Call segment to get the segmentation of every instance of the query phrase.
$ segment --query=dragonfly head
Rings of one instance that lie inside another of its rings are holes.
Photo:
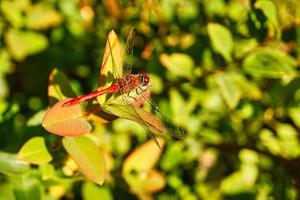
[[[148,85],[149,81],[149,77],[146,73],[142,71],[142,72],[139,73],[139,78],[140,84],[144,85],[144,86]]]

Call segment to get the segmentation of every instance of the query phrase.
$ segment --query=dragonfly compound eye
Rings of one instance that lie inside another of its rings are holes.
[[[140,79],[140,83],[144,85],[147,85],[149,82],[149,78],[147,74],[143,72],[141,72],[139,76]]]

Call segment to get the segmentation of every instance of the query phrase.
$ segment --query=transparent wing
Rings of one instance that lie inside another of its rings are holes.
[[[148,98],[145,94],[140,94],[142,95],[138,98],[142,98],[144,102],[143,105],[146,107],[150,107],[151,109],[152,114],[157,118],[158,118],[163,125],[165,129],[165,133],[171,135],[171,136],[176,138],[181,139],[185,138],[186,134],[185,130],[182,128],[174,124],[166,115],[161,112],[157,103],[153,100]]]
[[[108,36],[109,53],[113,67],[113,73],[116,78],[122,78],[122,77],[127,75],[127,74],[131,73],[132,68],[133,64],[133,51],[135,36],[135,27],[133,27],[130,31],[126,41],[124,49],[122,54],[123,64],[123,72],[122,72],[116,67],[117,65],[116,60],[113,55],[113,40],[112,42]]]
[[[135,37],[135,27],[132,27],[130,31],[125,44],[124,49],[123,55],[124,63],[123,61],[124,67],[124,74],[126,74],[131,73],[133,64],[133,53]]]
[[[105,110],[112,114],[137,122],[144,126],[144,128],[148,131],[150,136],[156,134],[163,135],[167,134],[179,139],[183,139],[185,137],[185,133],[184,129],[173,124],[171,120],[159,110],[158,105],[154,101],[150,100],[148,94],[143,89],[138,87],[134,90],[130,92],[135,94],[123,94],[116,98],[113,103],[111,103],[109,108]],[[151,111],[149,112],[138,106],[141,104],[136,102],[141,101],[146,107],[151,108]],[[133,102],[134,101],[138,104],[134,104]]]
[[[130,120],[134,121],[142,125],[146,130],[149,137],[154,140],[159,145],[155,138],[155,134],[163,135],[167,133],[175,137],[180,139],[184,138],[185,134],[184,130],[173,124],[165,115],[161,113],[156,103],[149,100],[150,90],[147,86],[146,90],[140,87],[138,87],[128,93],[120,94],[114,94],[114,98],[109,102],[103,106],[103,110],[108,113]],[[124,62],[123,69],[123,74],[131,73],[133,58],[133,49],[135,34],[135,30],[136,29],[132,28],[127,39],[124,50],[124,54],[123,58]],[[149,104],[152,108],[152,113],[144,110],[140,107],[141,103]],[[120,73],[116,67],[114,69],[117,76],[121,78]],[[114,57],[111,55],[112,62],[115,67]],[[111,49],[111,42],[109,40],[109,45]]]
[[[137,122],[138,123],[144,127],[146,131],[149,138],[154,140],[156,144],[160,147],[159,143],[158,142],[155,137],[155,133],[161,134],[164,132],[164,128],[159,119],[155,118],[155,116],[148,112],[140,108],[141,107],[134,106],[126,96],[128,94],[121,94],[114,102],[114,103],[104,106],[103,109],[106,112],[117,116],[126,119]]]

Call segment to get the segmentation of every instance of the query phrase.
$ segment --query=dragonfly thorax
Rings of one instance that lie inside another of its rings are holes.
[[[117,85],[118,83],[121,92],[123,93],[128,92],[140,86],[144,86],[148,85],[149,81],[149,76],[144,72],[140,72],[140,73],[136,75],[130,74],[128,74],[124,77],[126,78],[118,79],[117,81]]]

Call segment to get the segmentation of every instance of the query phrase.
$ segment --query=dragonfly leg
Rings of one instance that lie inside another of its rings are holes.
[[[101,107],[97,105],[97,106],[94,107],[90,110],[85,112],[84,115],[85,116],[89,116],[89,115],[97,112],[102,109],[101,108]]]

